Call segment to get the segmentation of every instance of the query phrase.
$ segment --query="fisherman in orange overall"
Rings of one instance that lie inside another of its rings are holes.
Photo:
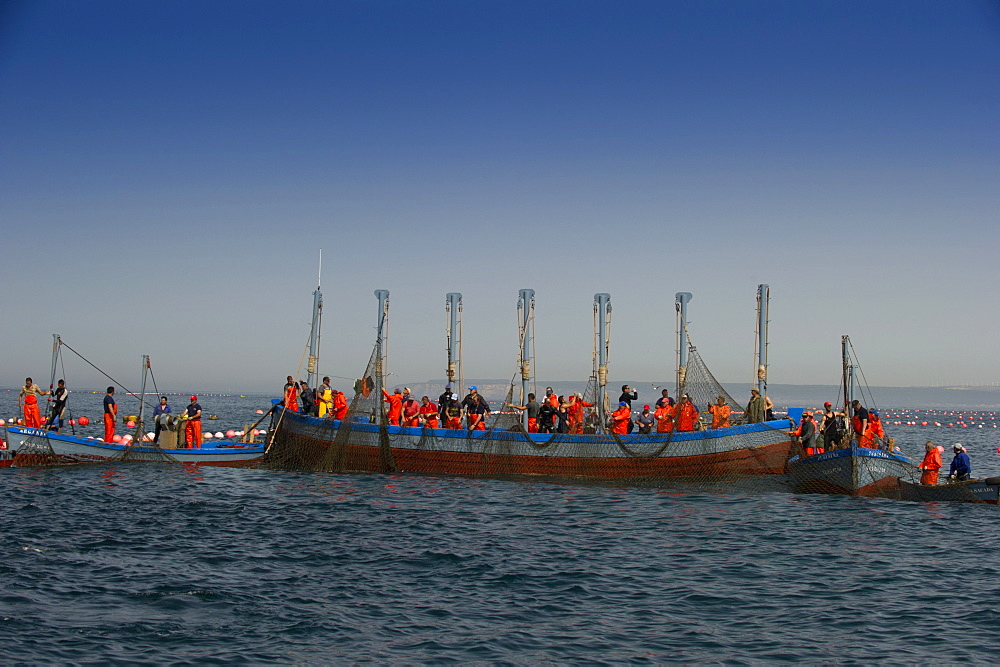
[[[403,396],[399,388],[395,388],[393,394],[389,394],[384,388],[382,391],[385,402],[389,404],[388,413],[388,421],[389,425],[400,426],[400,419],[402,412],[402,404]]]
[[[402,425],[410,427],[420,427],[420,403],[411,396],[411,391],[408,387],[404,389],[404,398],[401,405],[402,417]]]
[[[476,386],[470,386],[469,393],[463,400],[462,405],[463,410],[466,414],[468,430],[486,430],[485,420],[491,411],[487,402],[479,393]]]
[[[339,390],[334,390],[332,414],[335,420],[342,420],[346,418],[348,411],[348,404],[345,393]]]
[[[42,424],[41,420],[40,409],[38,403],[38,397],[49,394],[52,392],[43,390],[29,377],[25,379],[25,384],[21,389],[18,397],[19,405],[23,408],[24,421],[25,427],[31,427],[40,428]]]
[[[708,410],[712,415],[712,429],[725,428],[731,426],[729,421],[732,409],[727,403],[724,396],[718,396],[717,403],[709,406]]]
[[[669,433],[673,431],[674,427],[674,422],[676,411],[676,407],[666,400],[658,406],[654,412],[654,416],[657,421],[657,433]]]
[[[284,390],[284,404],[287,409],[297,412],[299,410],[298,397],[298,388],[292,377],[289,374]]]
[[[430,401],[429,397],[425,395],[421,399],[421,404],[419,408],[419,417],[425,427],[432,428],[438,428],[439,422],[438,406],[434,403]]]
[[[816,439],[817,431],[813,413],[810,411],[804,411],[802,415],[802,420],[797,430],[788,432],[789,435],[799,437],[803,450],[805,456],[811,456],[817,454],[824,453],[823,447],[816,447]]]
[[[577,392],[569,397],[568,413],[569,433],[574,434],[583,434],[584,412],[584,407],[594,407],[593,403],[584,401],[582,393]]]
[[[697,430],[697,426],[699,417],[699,413],[687,394],[684,394],[677,406],[677,430],[680,432],[689,432]]]
[[[445,427],[449,429],[456,430],[461,429],[461,424],[462,408],[458,401],[458,394],[452,393],[448,399],[448,402],[444,412],[446,422]]]
[[[860,448],[875,448],[874,441],[869,428],[869,413],[862,405],[859,400],[853,400],[851,404],[854,414],[851,420],[854,436]]]
[[[869,429],[871,440],[874,446],[878,443],[884,441],[885,435],[884,427],[880,419],[879,413],[877,409],[873,409],[869,411]]]
[[[202,407],[197,402],[197,397],[192,395],[190,398],[190,403],[185,410],[186,421],[185,432],[185,440],[188,448],[196,448],[200,449],[202,445],[202,436],[201,423]]]
[[[627,434],[629,422],[631,421],[632,412],[627,402],[621,401],[618,408],[611,414],[612,424],[612,433],[619,434]]]
[[[942,455],[943,447],[937,447],[933,441],[927,441],[925,447],[926,453],[924,459],[918,467],[922,472],[920,483],[926,485],[936,485],[938,481],[939,471],[942,466]]]
[[[117,405],[113,397],[116,389],[110,385],[107,389],[106,395],[103,400],[104,410],[104,441],[108,443],[113,442],[116,421],[117,409]]]

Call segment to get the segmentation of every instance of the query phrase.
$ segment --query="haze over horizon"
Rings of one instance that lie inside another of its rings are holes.
[[[586,381],[592,366],[594,292],[612,294],[610,385],[636,377],[674,377],[674,292],[691,291],[690,336],[714,374],[729,384],[752,382],[756,287],[771,285],[770,382],[836,385],[840,374],[840,335],[848,334],[872,386],[924,387],[995,384],[1000,377],[996,348],[1000,179],[1000,5],[989,0],[848,2],[820,1],[588,2],[338,2],[39,0],[0,5],[0,209],[6,260],[0,266],[7,315],[1,322],[0,385],[17,387],[27,375],[47,385],[53,332],[114,377],[138,379],[141,354],[149,354],[160,386],[268,392],[301,367],[321,247],[325,304],[321,374],[351,378],[361,373],[374,345],[375,289],[390,290],[389,371],[399,378],[444,377],[446,292],[463,292],[465,375],[507,379],[517,362],[517,290],[536,290],[536,375]],[[94,369],[67,356],[65,373],[74,387],[106,384]]]

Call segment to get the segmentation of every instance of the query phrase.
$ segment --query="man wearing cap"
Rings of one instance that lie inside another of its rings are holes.
[[[721,395],[717,397],[717,403],[709,406],[708,410],[712,415],[712,429],[724,428],[728,428],[730,424],[731,407],[728,405],[724,396]]]
[[[851,401],[851,406],[854,412],[851,423],[854,434],[854,438],[857,442],[859,447],[866,448],[873,448],[874,444],[870,432],[869,423],[869,414],[858,399]]]
[[[692,403],[688,394],[681,395],[680,401],[676,407],[677,413],[676,422],[677,420],[677,431],[682,432],[691,432],[698,429],[699,412],[694,404]]]
[[[450,384],[445,387],[444,391],[438,398],[438,410],[441,423],[445,425],[447,424],[447,412],[448,406],[451,400],[452,388]]]
[[[469,393],[462,402],[462,407],[466,415],[468,430],[486,430],[485,424],[486,416],[490,413],[490,409],[485,399],[479,394],[476,386],[469,386]]]
[[[449,429],[456,430],[461,429],[461,422],[462,408],[458,400],[458,394],[452,393],[447,399],[445,413],[445,427]]]
[[[618,408],[611,414],[612,426],[612,433],[622,435],[628,433],[631,422],[632,411],[627,402],[623,400],[619,404]]]
[[[746,419],[747,423],[759,423],[764,422],[766,411],[765,401],[757,389],[751,389],[751,398],[746,408]]]
[[[831,402],[825,402],[823,416],[819,426],[819,430],[823,438],[823,446],[826,451],[832,451],[840,447],[843,440],[845,430],[845,426],[843,418],[843,413],[833,411]]]
[[[385,402],[389,404],[388,413],[388,425],[399,426],[402,412],[402,404],[403,396],[399,388],[395,388],[393,394],[389,394],[384,388],[382,391]]]
[[[420,423],[419,419],[420,413],[420,403],[412,397],[410,388],[406,387],[403,391],[403,400],[401,405],[402,415],[402,425],[410,427],[419,427]]]
[[[971,461],[965,449],[960,443],[956,443],[953,447],[954,457],[951,463],[950,468],[949,481],[964,481],[970,479],[971,473]]]
[[[788,435],[799,437],[804,456],[810,456],[824,452],[823,448],[817,448],[815,443],[816,435],[815,423],[813,419],[813,413],[805,410],[802,414],[802,420],[798,428],[794,431],[789,431]]]
[[[339,390],[333,390],[334,395],[333,400],[333,419],[342,421],[346,418],[348,411],[348,404],[345,393]]]
[[[317,414],[319,418],[325,418],[331,412],[333,405],[333,391],[330,385],[330,377],[326,376],[322,379],[322,384],[316,389],[317,409]]]
[[[191,395],[189,404],[186,408],[184,414],[186,419],[185,434],[185,440],[188,448],[196,448],[200,449],[202,444],[202,437],[201,422],[202,408],[197,401],[197,396]]]

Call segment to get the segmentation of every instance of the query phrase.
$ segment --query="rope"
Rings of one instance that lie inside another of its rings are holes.
[[[124,384],[114,378],[106,373],[69,345],[60,340],[61,345],[64,346],[75,354],[81,359],[89,365],[122,389],[126,395],[134,396],[132,392],[125,387]]]

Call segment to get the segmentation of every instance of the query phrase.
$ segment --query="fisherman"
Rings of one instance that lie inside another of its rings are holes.
[[[399,426],[402,410],[402,404],[403,396],[399,388],[395,388],[393,394],[389,394],[383,387],[382,392],[385,402],[389,404],[388,413],[388,424],[394,426]]]
[[[684,394],[676,407],[677,415],[676,414],[677,431],[682,432],[691,432],[698,429],[699,412],[696,406],[692,403],[688,394]]]
[[[348,411],[348,404],[345,393],[339,390],[334,390],[333,405],[333,419],[341,421],[346,418]]]
[[[527,410],[528,418],[528,433],[539,433],[539,427],[538,423],[540,406],[534,393],[528,393],[528,403],[522,408]]]
[[[539,433],[554,433],[557,410],[552,405],[550,401],[546,399],[539,407],[537,420]]]
[[[23,411],[25,426],[39,428],[42,424],[38,402],[39,397],[50,394],[50,392],[43,390],[29,377],[25,379],[25,385],[21,388],[18,396],[19,406]]]
[[[763,396],[765,407],[765,421],[769,421],[774,420],[774,416],[773,412],[774,404],[769,396]]]
[[[50,409],[50,414],[46,424],[46,428],[58,432],[62,429],[64,421],[63,418],[68,398],[69,393],[65,386],[65,381],[61,378],[57,384],[57,388],[51,392],[53,398],[53,402]]]
[[[296,384],[291,375],[289,375],[283,390],[284,404],[286,409],[297,412],[299,410],[298,395],[298,389]]]
[[[316,390],[317,408],[317,414],[319,418],[324,418],[332,411],[333,405],[333,391],[330,384],[331,380],[329,376],[324,376],[322,383]]]
[[[628,434],[631,421],[632,412],[627,401],[621,400],[619,406],[611,415],[612,425],[612,433],[621,435]]]
[[[301,413],[308,416],[314,415],[315,401],[315,393],[308,385],[306,381],[300,381],[299,386],[299,396],[301,403]]]
[[[657,433],[671,433],[674,429],[674,421],[677,408],[668,401],[659,405],[654,412],[654,417],[657,421]]]
[[[674,400],[669,395],[668,389],[661,389],[661,397],[655,402],[654,410],[660,408],[665,402],[671,406],[675,404]]]
[[[656,421],[654,414],[650,410],[650,405],[644,405],[641,411],[635,420],[638,425],[638,434],[651,434],[653,425]]]
[[[185,434],[185,441],[188,448],[202,448],[202,437],[201,422],[202,408],[197,401],[197,396],[191,395],[189,404],[186,408],[184,414],[186,419]]]
[[[765,401],[757,389],[751,389],[751,398],[746,407],[745,415],[747,423],[760,423],[764,421],[766,413]]]
[[[816,447],[816,426],[812,411],[804,411],[802,415],[802,420],[797,430],[788,432],[789,435],[798,437],[803,450],[803,456],[811,456],[817,454],[824,453],[823,447]]]
[[[115,388],[112,386],[107,387],[106,395],[103,400],[104,414],[104,441],[108,443],[113,442],[117,412],[117,405],[114,399]]]
[[[828,401],[824,403],[823,419],[818,427],[823,437],[823,444],[826,451],[831,451],[841,447],[845,432],[844,414],[832,410],[832,403]]]
[[[420,427],[420,403],[412,397],[410,388],[404,387],[403,400],[401,405],[402,413],[402,425],[412,427]]]
[[[462,409],[456,393],[452,393],[447,400],[446,415],[445,420],[446,428],[456,430],[461,430],[461,423]]]
[[[880,419],[879,412],[876,408],[869,411],[869,416],[870,422],[869,427],[872,446],[876,446],[879,443],[884,441],[885,433],[883,424]]]
[[[462,402],[462,406],[466,416],[468,430],[486,430],[485,420],[490,411],[487,401],[479,394],[476,386],[469,386],[469,393]]]
[[[622,393],[619,399],[620,402],[624,401],[627,405],[631,415],[632,401],[634,400],[638,400],[638,391],[631,389],[627,384],[622,386]],[[634,423],[630,417],[627,426],[627,433],[631,433],[634,429]]]
[[[546,387],[545,392],[545,401],[549,403],[554,409],[558,410],[559,404],[559,397],[555,393],[552,387]]]
[[[584,412],[584,407],[592,407],[595,405],[584,400],[581,392],[577,392],[570,396],[568,410],[569,432],[572,434],[583,434]]]
[[[430,428],[438,428],[439,424],[439,410],[437,405],[430,401],[429,397],[425,395],[421,399],[421,403],[419,407],[419,419],[423,426]]]
[[[731,407],[728,405],[724,396],[721,395],[717,397],[717,403],[709,406],[708,410],[712,415],[712,429],[724,428],[728,428],[730,424]]]
[[[869,425],[869,413],[863,406],[859,400],[855,399],[850,403],[854,412],[851,423],[854,434],[854,438],[857,442],[859,447],[866,448],[874,448],[874,442],[871,436]]]
[[[439,396],[438,401],[439,416],[442,424],[447,424],[447,417],[446,412],[451,399],[452,391],[451,384],[445,386],[444,392]]]
[[[971,473],[971,461],[964,446],[957,442],[953,447],[954,457],[951,463],[950,468],[949,480],[953,482],[956,481],[964,481],[970,479]]]
[[[158,444],[158,439],[161,431],[168,420],[168,415],[172,415],[172,410],[168,403],[167,396],[161,396],[158,404],[154,409],[153,417],[155,425],[153,442]]]
[[[944,448],[936,446],[933,441],[928,440],[925,445],[925,457],[918,467],[922,472],[920,483],[926,485],[935,485],[938,483],[939,471],[942,466],[942,459],[941,454]]]
[[[569,432],[569,403],[565,398],[565,396],[558,396],[558,405],[556,414],[557,420],[556,432],[565,434]]]

